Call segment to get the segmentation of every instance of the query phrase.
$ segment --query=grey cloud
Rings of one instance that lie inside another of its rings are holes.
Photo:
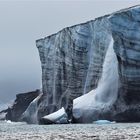
[[[7,0],[5,1],[0,1],[0,101],[4,102],[8,102],[10,100],[14,98],[17,93],[25,92],[36,89],[36,88],[40,88],[41,80],[41,69],[38,52],[35,44],[35,40],[56,32],[65,27],[73,25],[78,23],[85,22],[94,18],[100,16],[113,12],[120,9],[138,4],[139,1],[132,0],[134,1],[108,0],[80,0],[75,1],[73,0],[65,1],[61,0],[57,1],[36,1],[21,1]]]

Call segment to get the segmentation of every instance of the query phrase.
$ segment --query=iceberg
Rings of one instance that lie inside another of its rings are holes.
[[[65,111],[64,107],[61,108],[61,109],[51,114],[45,116],[41,118],[40,123],[43,124],[67,124],[68,122],[68,117]]]
[[[103,66],[103,70],[101,78],[99,81],[97,88],[84,95],[79,97],[74,100],[73,105],[73,115],[76,120],[78,120],[82,118],[83,121],[86,122],[91,121],[91,119],[96,120],[96,119],[100,119],[101,114],[103,114],[103,111],[107,111],[112,104],[116,101],[118,93],[118,83],[119,79],[118,72],[118,64],[117,60],[113,47],[113,40],[112,38],[110,44],[108,47],[105,58]]]
[[[27,99],[27,103],[25,107],[25,100],[20,98],[23,103],[24,104],[17,107],[17,102],[14,103],[13,107],[9,109],[8,117],[18,120],[23,112],[23,119],[29,123],[40,123],[44,124],[53,123],[57,124],[60,123],[67,123],[69,119],[72,119],[72,123],[91,123],[97,120],[107,120],[119,122],[140,122],[140,5],[132,7],[115,12],[111,14],[100,17],[90,21],[65,28],[55,34],[49,36],[36,41],[36,45],[38,49],[41,63],[42,73],[42,97],[40,96],[33,101],[34,97],[29,103]]]
[[[39,52],[42,70],[42,90],[44,97],[41,104],[43,104],[39,111],[39,117],[43,117],[45,113],[49,114],[63,107],[65,108],[69,118],[72,116],[75,123],[91,123],[96,120],[108,120],[120,122],[132,122],[140,121],[140,111],[139,107],[140,95],[140,45],[140,5],[128,8],[95,19],[84,23],[65,28],[57,33],[35,41]],[[133,118],[131,114],[135,114]],[[43,109],[47,107],[47,110]]]

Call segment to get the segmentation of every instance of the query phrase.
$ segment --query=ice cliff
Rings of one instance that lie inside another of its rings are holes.
[[[70,119],[72,118],[75,123],[83,123],[92,122],[99,119],[104,119],[124,122],[133,121],[140,121],[140,45],[140,6],[136,6],[127,9],[121,10],[112,14],[104,16],[88,22],[65,28],[57,33],[42,39],[37,40],[36,43],[39,52],[42,70],[42,88],[43,94],[38,101],[36,109],[37,109],[37,116],[38,120],[42,117],[52,113],[64,107]]]

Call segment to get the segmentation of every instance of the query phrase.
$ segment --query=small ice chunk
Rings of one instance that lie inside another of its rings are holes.
[[[98,124],[111,124],[116,122],[114,121],[112,122],[108,120],[96,120],[98,121],[93,121],[93,123]]]
[[[7,120],[6,122],[11,124],[13,122],[11,120]]]
[[[68,117],[66,113],[64,108],[62,107],[61,109],[51,114],[45,116],[41,118],[40,123],[43,124],[64,124],[68,123]]]

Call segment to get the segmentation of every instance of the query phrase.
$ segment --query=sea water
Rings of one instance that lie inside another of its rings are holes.
[[[57,125],[29,125],[25,123],[16,123],[8,121],[9,122],[4,121],[0,121],[0,140],[123,140],[140,140],[140,123],[123,123],[103,124],[75,124]]]

